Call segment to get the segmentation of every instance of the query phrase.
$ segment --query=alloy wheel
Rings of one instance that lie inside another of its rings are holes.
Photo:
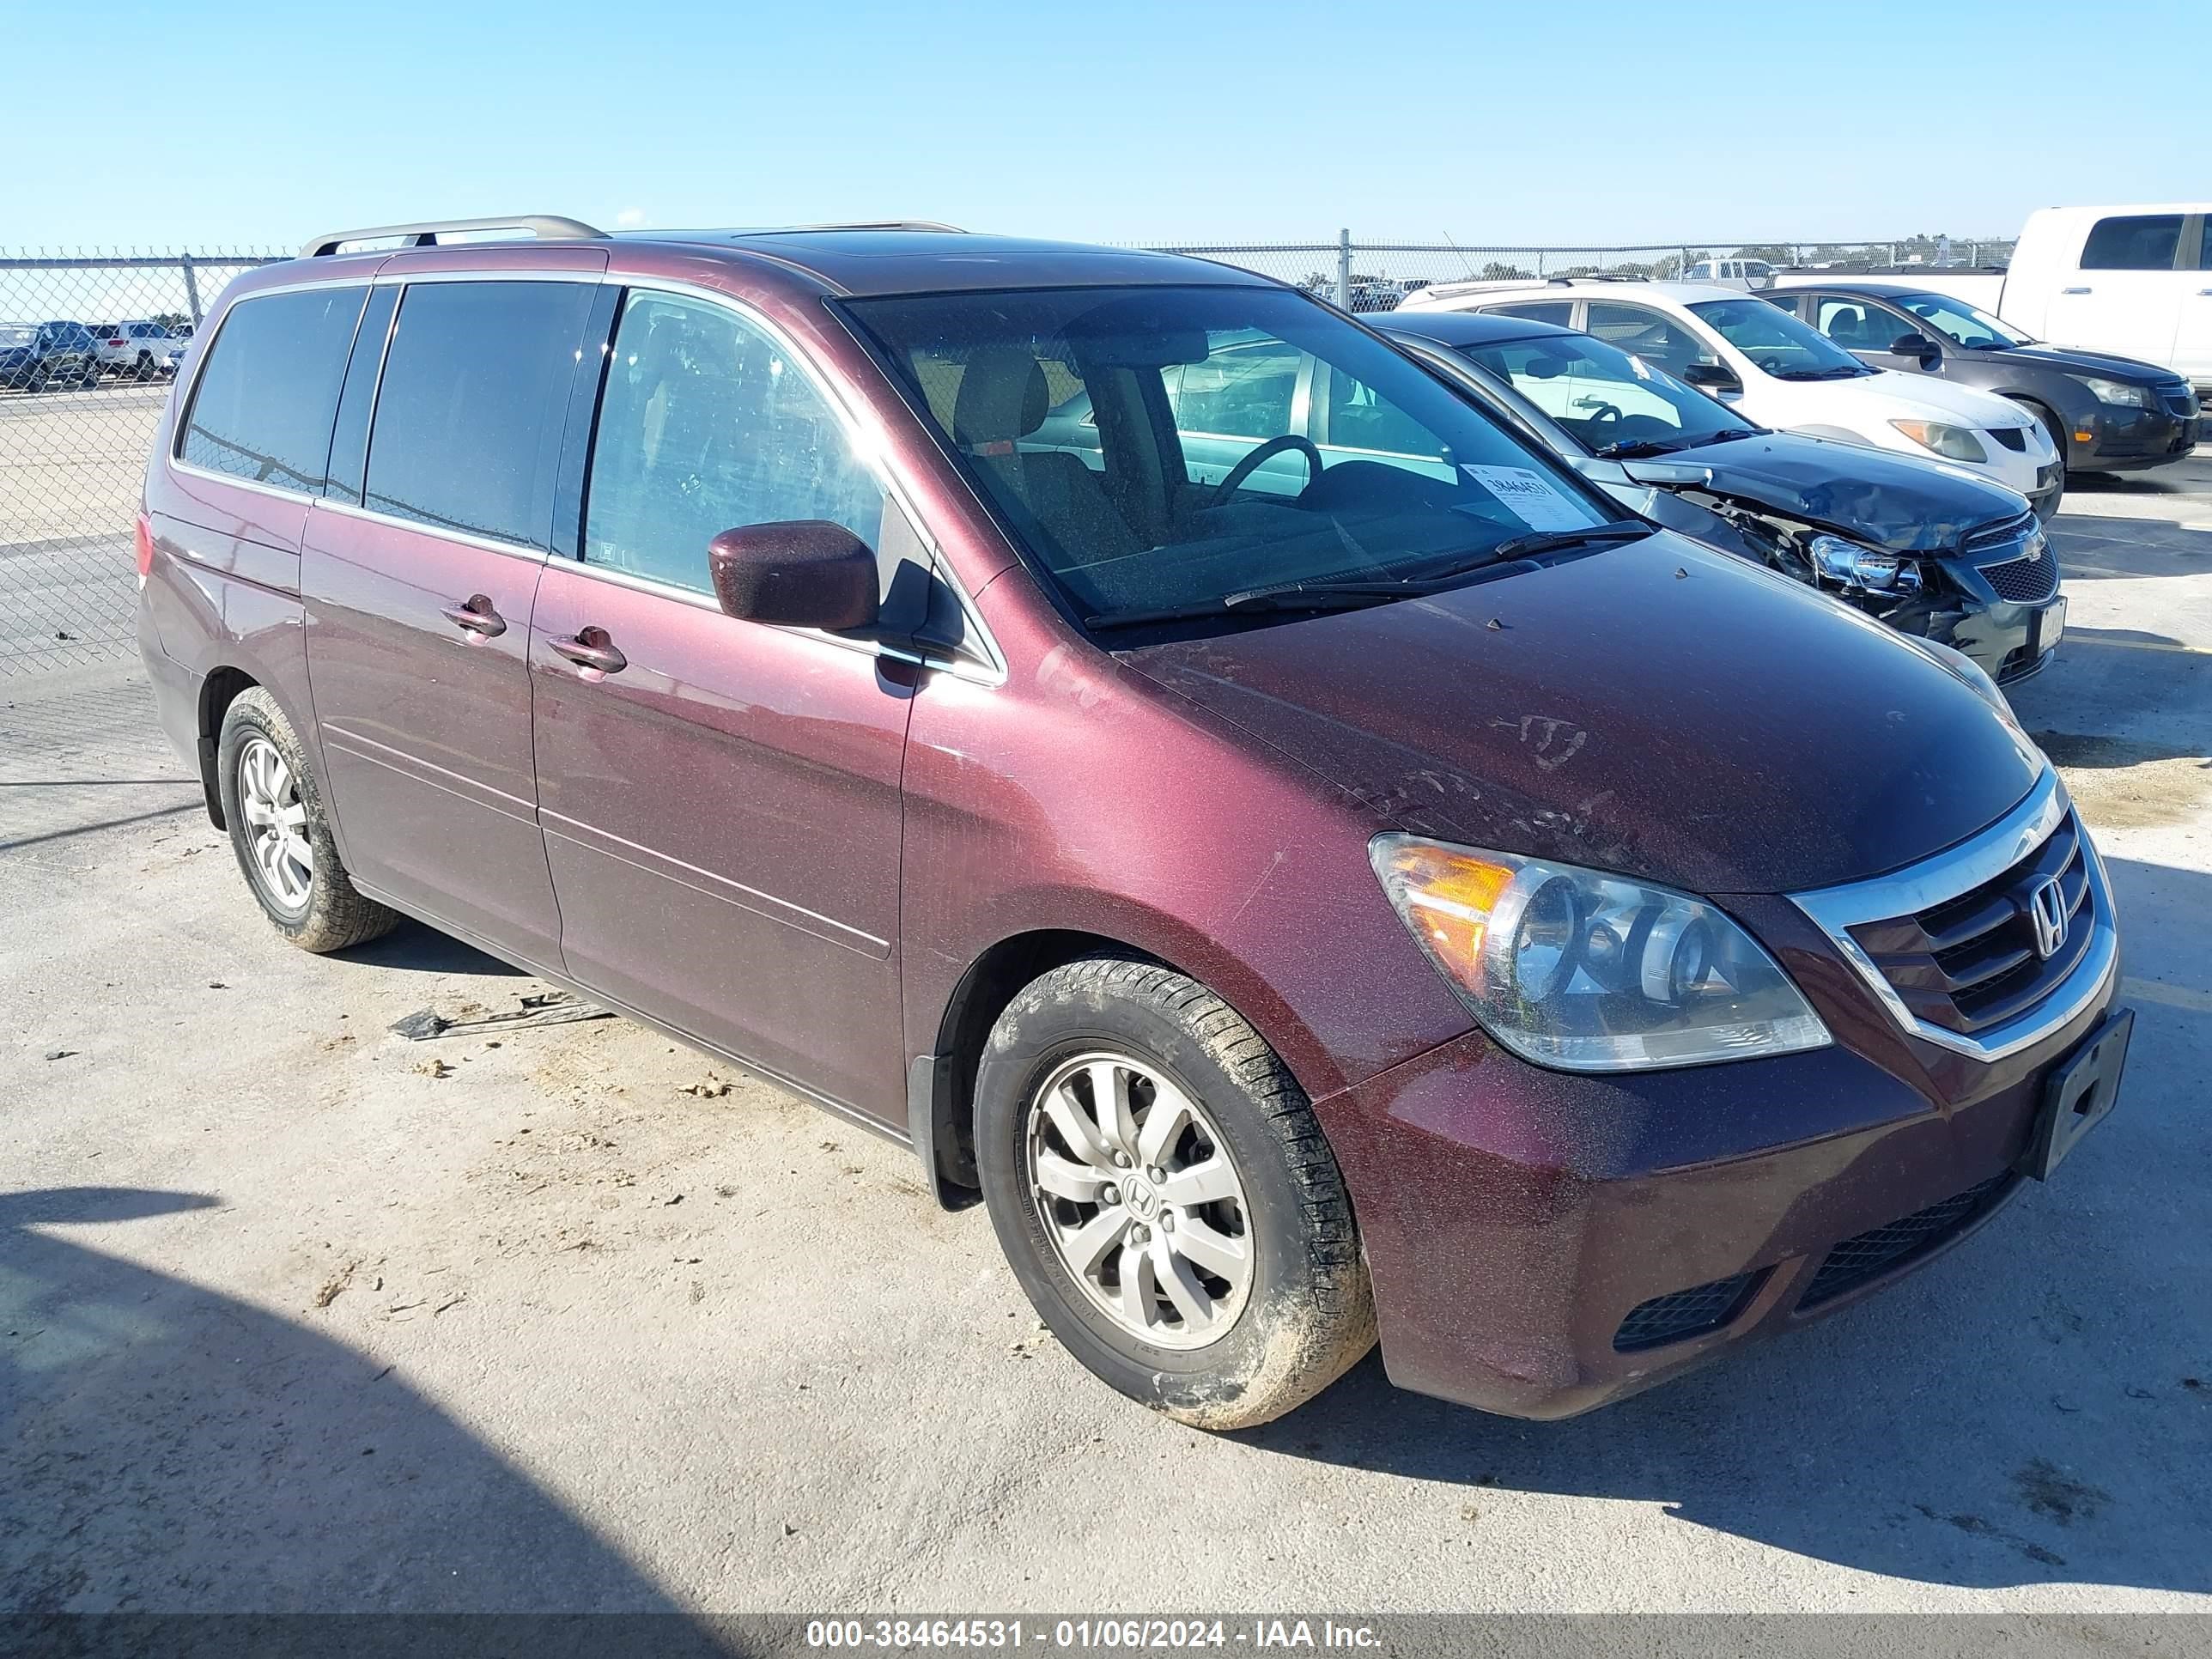
[[[306,809],[299,796],[297,780],[281,752],[265,738],[255,736],[240,749],[238,763],[238,792],[253,865],[270,896],[283,908],[303,910],[310,898],[314,869],[313,848],[307,837]]]
[[[1195,1350],[1219,1340],[1234,1327],[1251,1290],[1255,1261],[1246,1196],[1228,1150],[1206,1110],[1152,1064],[1121,1052],[1091,1052],[1061,1063],[1035,1093],[1028,1116],[1026,1170],[1032,1201],[1060,1261],[1088,1299],[1127,1334],[1159,1347]]]

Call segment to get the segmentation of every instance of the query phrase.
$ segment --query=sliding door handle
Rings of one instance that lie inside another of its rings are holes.
[[[551,637],[547,642],[550,649],[567,659],[586,668],[608,674],[621,672],[627,665],[627,657],[615,647],[605,629],[588,626],[572,636]]]
[[[483,638],[495,637],[506,632],[507,624],[496,611],[491,599],[484,594],[475,594],[465,602],[441,606],[441,615],[465,631]]]

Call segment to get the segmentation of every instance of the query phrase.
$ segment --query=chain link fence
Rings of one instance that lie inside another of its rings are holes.
[[[0,678],[126,655],[136,648],[133,524],[141,479],[178,355],[222,288],[242,270],[281,257],[272,252],[0,257]]]
[[[243,270],[288,257],[270,249],[226,252],[0,257],[0,678],[130,655],[136,649],[132,528],[143,472],[179,354],[224,286]],[[1261,271],[1355,311],[1389,310],[1425,283],[1599,274],[1671,278],[1705,259],[1758,258],[1774,264],[1857,270],[1907,263],[1931,266],[2002,263],[2010,243],[1921,237],[1849,243],[1688,241],[1645,246],[1525,247],[1356,240],[1345,231],[1330,241],[1160,247]]]

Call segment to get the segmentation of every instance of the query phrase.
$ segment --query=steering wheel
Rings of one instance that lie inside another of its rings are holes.
[[[1785,367],[1784,359],[1776,356],[1768,356],[1755,360],[1759,368],[1766,374],[1778,375],[1784,372]]]
[[[1243,456],[1215,487],[1210,505],[1225,504],[1258,467],[1275,454],[1294,449],[1302,453],[1307,459],[1310,474],[1308,488],[1322,474],[1323,462],[1317,447],[1301,434],[1285,434],[1264,441]]]
[[[1603,424],[1618,422],[1624,418],[1622,410],[1617,405],[1606,402],[1597,401],[1583,404],[1588,411],[1587,419],[1590,424]]]

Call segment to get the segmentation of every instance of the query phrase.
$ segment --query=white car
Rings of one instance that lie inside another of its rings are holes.
[[[189,342],[155,321],[135,320],[94,330],[97,353],[102,371],[143,379],[173,375]]]
[[[1867,365],[1791,314],[1739,289],[1712,284],[1577,278],[1538,284],[1486,283],[1436,284],[1407,298],[1404,310],[1441,308],[1501,313],[1582,329],[1733,404],[1748,419],[1771,428],[1940,460],[2018,491],[2046,520],[2056,511],[2063,487],[2063,468],[2042,425],[2021,407],[1994,394]],[[1587,410],[1552,411],[1587,419]]]

